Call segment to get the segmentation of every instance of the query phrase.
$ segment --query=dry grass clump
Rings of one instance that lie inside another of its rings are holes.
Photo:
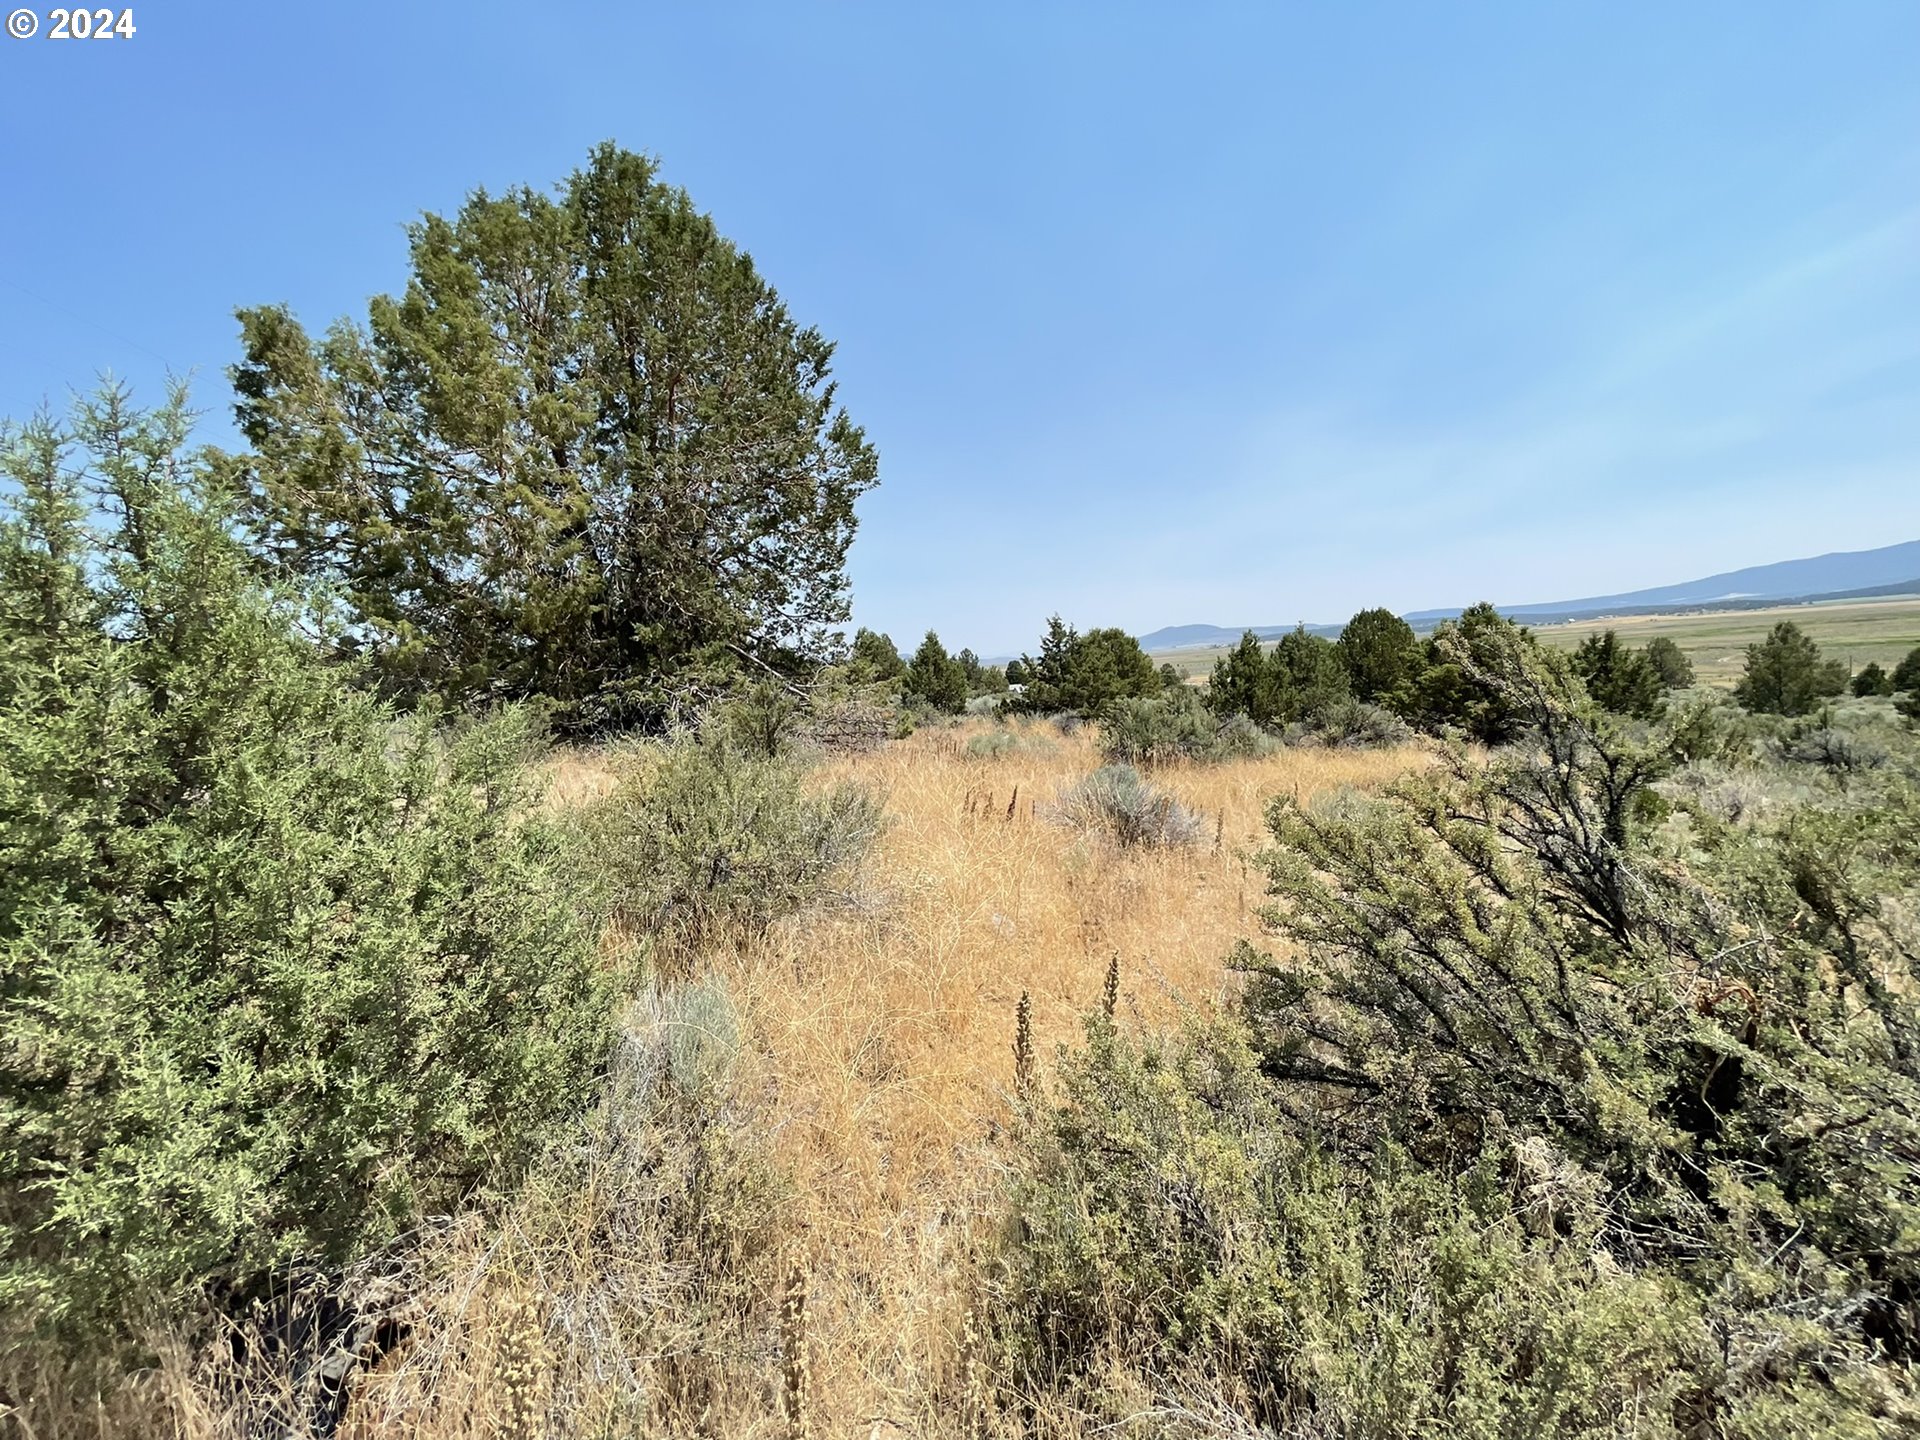
[[[1044,756],[1055,748],[1053,741],[1030,726],[1015,727],[1001,725],[977,731],[967,738],[963,752],[968,758],[982,760],[1003,760],[1022,755]]]
[[[1170,795],[1147,783],[1130,764],[1107,764],[1064,791],[1050,813],[1059,823],[1108,836],[1124,847],[1176,847],[1197,843],[1206,832],[1202,818]]]
[[[853,781],[886,795],[888,824],[869,865],[884,904],[808,912],[716,962],[727,976],[749,1038],[741,1060],[751,1088],[770,1096],[771,1159],[793,1190],[785,1216],[814,1258],[808,1293],[817,1434],[966,1434],[952,1396],[965,1390],[965,1334],[975,1238],[1000,1216],[1002,1145],[1016,1081],[1015,1016],[1025,991],[1037,1084],[1042,1084],[1060,1044],[1079,1037],[1079,1017],[1103,1000],[1110,966],[1120,957],[1114,1004],[1126,1020],[1168,1021],[1186,1004],[1211,1006],[1230,982],[1221,962],[1236,940],[1257,936],[1262,888],[1243,857],[1261,837],[1264,802],[1275,795],[1375,788],[1424,760],[1422,752],[1286,749],[1254,761],[1159,769],[1156,784],[1205,823],[1204,842],[1174,849],[1128,849],[1054,824],[1027,797],[1058,794],[1100,766],[1099,734],[1086,728],[1066,736],[1043,722],[1009,726],[1017,743],[993,758],[969,750],[982,725],[919,733],[879,753],[834,761],[813,778],[818,787]]]
[[[769,1378],[781,1349],[780,1312],[772,1296],[782,1271],[783,1207],[789,1200],[764,1148],[767,1120],[739,1081],[740,1036],[725,986],[713,976],[643,995],[628,1016],[601,1109],[502,1205],[429,1246],[410,1338],[358,1385],[347,1433],[359,1437],[412,1436],[754,1433],[774,1412]]]

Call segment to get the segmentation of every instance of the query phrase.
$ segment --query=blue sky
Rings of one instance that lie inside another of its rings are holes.
[[[988,654],[1031,648],[1049,611],[1086,626],[1337,620],[1359,607],[1534,601],[1662,583],[1752,563],[1920,538],[1920,5],[1125,5],[187,4],[137,4],[132,41],[0,41],[0,414],[19,415],[110,368],[152,396],[166,367],[194,371],[210,438],[223,439],[236,305],[285,300],[315,329],[404,282],[404,222],[480,186],[556,183],[602,138],[650,152],[755,258],[797,315],[837,341],[841,396],[883,457],[852,559],[856,618],[909,642],[928,626]]]

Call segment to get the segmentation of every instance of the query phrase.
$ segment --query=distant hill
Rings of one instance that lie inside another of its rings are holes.
[[[1631,610],[1641,611],[1732,603],[1796,600],[1873,589],[1886,593],[1920,577],[1920,539],[1867,551],[1843,552],[1746,568],[1679,584],[1565,601],[1500,606],[1502,613],[1519,618],[1566,618]],[[1404,618],[1417,626],[1459,616],[1460,608],[1409,612]]]
[[[1246,627],[1235,628],[1204,624],[1188,624],[1161,628],[1139,638],[1142,648],[1151,652],[1198,646],[1231,645],[1237,642]],[[1257,626],[1252,628],[1261,639],[1277,638],[1293,627]]]
[[[1294,629],[1293,625],[1273,626],[1229,627],[1201,624],[1191,624],[1163,628],[1138,638],[1142,647],[1148,653],[1195,647],[1230,646],[1238,642],[1245,630],[1250,629],[1262,640],[1276,639]],[[1343,625],[1322,623],[1303,626],[1309,633],[1337,638]]]
[[[1504,615],[1538,622],[1658,613],[1679,609],[1748,609],[1773,604],[1920,593],[1920,539],[1865,551],[1840,552],[1746,568],[1673,585],[1562,601],[1497,606]],[[1226,626],[1190,624],[1162,628],[1140,638],[1143,648],[1151,652],[1202,646],[1231,646],[1248,627],[1261,639],[1274,639],[1293,626]],[[1462,607],[1407,612],[1403,617],[1421,632],[1462,613]],[[1338,635],[1339,624],[1308,624],[1311,634]]]

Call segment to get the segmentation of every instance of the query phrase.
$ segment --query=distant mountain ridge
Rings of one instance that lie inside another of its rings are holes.
[[[1236,643],[1245,629],[1250,628],[1262,639],[1276,638],[1292,627],[1255,626],[1238,629],[1208,624],[1187,624],[1162,628],[1139,638],[1142,648],[1149,651],[1167,650],[1185,647]]]
[[[1503,614],[1526,620],[1565,620],[1693,607],[1749,608],[1763,604],[1920,592],[1920,539],[1863,551],[1841,552],[1744,568],[1673,585],[1563,601],[1498,606]],[[1165,627],[1140,638],[1147,651],[1234,644],[1248,627],[1261,639],[1272,639],[1294,628],[1290,625],[1239,627],[1190,624]],[[1403,617],[1418,630],[1461,615],[1462,607],[1407,612]],[[1310,633],[1338,634],[1339,624],[1307,624]]]
[[[1294,625],[1271,626],[1229,627],[1201,624],[1190,624],[1162,628],[1139,638],[1142,649],[1152,652],[1200,646],[1232,645],[1238,642],[1244,632],[1250,628],[1261,641],[1275,639],[1296,629]],[[1311,634],[1336,637],[1344,627],[1341,623],[1305,623],[1304,628]]]

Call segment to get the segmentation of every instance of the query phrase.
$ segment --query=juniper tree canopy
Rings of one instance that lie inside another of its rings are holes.
[[[1654,667],[1663,689],[1670,690],[1685,689],[1693,684],[1695,678],[1692,663],[1669,636],[1655,636],[1649,641],[1645,651],[1646,658]]]
[[[1822,660],[1817,644],[1791,621],[1777,623],[1766,641],[1748,646],[1745,671],[1735,690],[1736,699],[1750,711],[1795,716],[1809,714],[1821,700],[1842,694],[1848,681],[1846,666],[1840,661]]]
[[[364,327],[343,320],[316,341],[283,305],[241,310],[245,358],[233,371],[257,541],[273,563],[332,586],[345,602],[353,640],[393,692],[439,691],[464,700],[551,696],[572,725],[623,723],[659,715],[662,690],[685,672],[763,666],[787,672],[831,646],[829,630],[847,617],[844,559],[855,528],[854,501],[877,480],[876,453],[835,401],[829,341],[797,323],[751,262],[682,191],[659,183],[650,160],[605,144],[552,196],[522,187],[498,198],[477,190],[453,219],[429,214],[411,229],[411,274],[402,295],[374,298]]]
[[[1037,657],[1023,657],[1019,663],[1027,688],[1022,707],[1033,714],[1069,710],[1096,716],[1117,699],[1153,696],[1164,687],[1161,676],[1135,637],[1116,627],[1097,628],[1083,634],[1056,615],[1051,617]]]
[[[1649,718],[1659,709],[1663,689],[1660,671],[1648,655],[1622,643],[1612,628],[1599,635],[1589,635],[1575,650],[1572,663],[1594,701],[1613,713]]]
[[[918,696],[939,710],[956,713],[965,709],[969,689],[966,673],[961,663],[950,657],[934,631],[928,631],[905,673],[904,692],[910,696]]]
[[[1382,607],[1359,611],[1345,625],[1338,640],[1339,653],[1347,669],[1354,697],[1364,702],[1388,704],[1412,686],[1423,665],[1419,643],[1407,621]]]

